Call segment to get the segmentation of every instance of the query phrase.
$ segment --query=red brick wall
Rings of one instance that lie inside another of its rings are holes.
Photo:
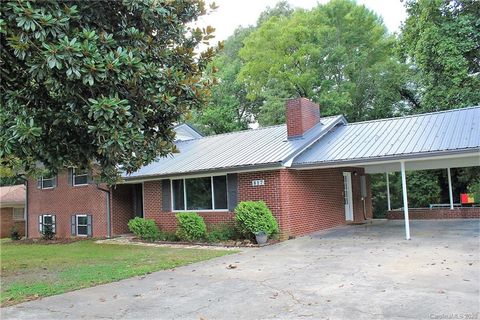
[[[25,222],[23,221],[14,221],[13,218],[13,208],[11,207],[0,208],[0,238],[8,238],[11,236],[11,232],[14,225],[15,225],[21,236],[25,236]]]
[[[345,223],[345,217],[343,201],[343,171],[357,171],[357,175],[352,175],[352,187],[354,206],[354,222],[363,221],[363,206],[360,195],[360,176],[364,172],[360,169],[343,168],[339,169],[307,170],[302,171],[288,170],[281,170],[238,173],[238,201],[257,200],[264,200],[279,223],[283,239],[289,236],[298,236]],[[152,181],[144,183],[144,190],[145,218],[154,219],[162,230],[175,231],[177,225],[174,213],[170,212],[162,212],[162,197],[161,181]],[[235,214],[231,212],[198,212],[205,220],[207,225],[232,222]],[[367,219],[372,217],[370,186],[370,180],[367,175],[367,183],[368,197],[366,201]],[[252,186],[252,180],[265,180],[265,186]]]
[[[112,217],[112,234],[117,235],[131,232],[128,230],[128,220],[135,218],[134,210],[132,185],[128,184],[124,184],[122,185],[118,185],[112,189],[111,207]]]
[[[340,225],[345,223],[345,212],[343,194],[344,187],[343,182],[343,171],[357,172],[357,175],[352,174],[352,190],[354,218],[354,222],[359,222],[364,221],[363,206],[360,190],[360,175],[363,174],[363,170],[350,168],[341,168],[337,169],[327,169],[305,170],[296,171],[292,170],[282,170],[282,186],[284,191],[282,199],[282,207],[288,217],[288,227],[282,231],[289,236],[297,236]],[[367,183],[368,196],[366,200],[366,218],[372,218],[370,187],[369,177]]]
[[[305,98],[298,98],[296,99],[288,100],[286,103],[286,120],[288,137],[294,137],[303,135],[307,131],[314,126],[319,123],[320,119],[320,110],[318,105],[309,100]]]
[[[84,186],[69,186],[66,171],[59,173],[57,181],[57,187],[53,189],[48,189],[44,190],[35,188],[37,185],[36,180],[29,180],[28,195],[28,200],[29,238],[36,238],[40,236],[38,229],[38,216],[44,214],[56,214],[56,229],[57,237],[71,237],[71,215],[80,214],[92,214],[92,229],[94,237],[103,237],[107,235],[106,206],[107,193],[97,189],[96,185],[93,184]]]
[[[448,208],[435,208],[430,210],[429,208],[409,208],[409,219],[415,220],[418,219],[463,219],[461,218],[470,219],[480,219],[480,207],[473,208],[469,207],[463,207],[461,208],[454,208],[452,211]],[[387,219],[398,220],[404,220],[404,215],[403,210],[393,210],[388,212],[387,213]]]
[[[154,219],[161,230],[172,232],[176,231],[177,221],[174,212],[162,212],[162,191],[161,180],[157,181],[152,181],[144,182],[144,217],[147,219]],[[232,223],[234,214],[227,211],[217,212],[196,212],[203,217],[208,227],[212,225],[223,223]]]

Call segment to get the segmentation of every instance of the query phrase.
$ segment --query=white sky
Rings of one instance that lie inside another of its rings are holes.
[[[224,40],[230,36],[239,25],[246,26],[255,24],[260,14],[267,7],[274,7],[278,0],[214,0],[219,8],[208,15],[201,18],[198,25],[203,26],[209,25],[215,28],[215,39],[211,40],[209,44],[214,45],[218,41]],[[357,4],[362,4],[382,17],[385,24],[390,32],[397,32],[406,17],[406,12],[402,2],[399,0],[357,0]],[[323,4],[328,2],[328,0],[287,0],[293,8],[298,7],[308,9],[314,7],[319,3]],[[207,0],[210,4],[212,0]]]

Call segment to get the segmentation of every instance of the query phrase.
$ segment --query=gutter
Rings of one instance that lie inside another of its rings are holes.
[[[405,154],[389,156],[381,156],[369,158],[364,158],[349,160],[326,161],[324,162],[312,162],[300,164],[293,165],[292,168],[297,169],[313,167],[342,167],[348,165],[366,165],[378,163],[383,163],[396,162],[402,160],[413,160],[432,157],[441,156],[445,156],[461,154],[470,154],[475,155],[476,152],[480,156],[480,148],[474,147],[476,148],[461,149],[446,151],[423,152],[419,153],[411,154]],[[480,159],[479,160],[479,166],[480,164]]]

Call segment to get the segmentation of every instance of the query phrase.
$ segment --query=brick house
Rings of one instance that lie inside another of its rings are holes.
[[[59,237],[80,236],[112,236],[128,232],[127,222],[137,215],[154,220],[162,230],[174,231],[176,227],[175,213],[183,211],[194,211],[203,216],[208,226],[220,223],[232,223],[237,202],[248,200],[264,200],[278,221],[282,237],[297,236],[347,223],[360,223],[372,217],[372,199],[369,174],[384,166],[391,171],[406,161],[411,168],[425,156],[434,167],[439,165],[431,158],[442,157],[446,151],[449,155],[462,156],[462,166],[478,165],[480,139],[471,139],[466,143],[444,147],[443,143],[424,144],[420,147],[412,146],[412,132],[420,132],[427,137],[435,127],[430,120],[443,116],[460,117],[463,122],[457,122],[461,134],[470,135],[469,129],[480,119],[480,108],[467,108],[446,112],[349,124],[343,116],[320,117],[320,107],[304,97],[287,101],[286,106],[287,124],[205,137],[185,125],[176,128],[183,138],[176,143],[180,153],[158,160],[125,177],[123,183],[109,189],[104,185],[92,184],[88,173],[71,168],[52,176],[28,181],[28,237],[38,237],[44,225],[52,225]],[[457,127],[437,132],[440,139],[451,134]]]
[[[12,186],[8,186],[0,187],[0,234],[0,238],[10,237],[13,227],[17,230],[21,236],[25,236],[25,199],[26,193],[24,185],[14,185]]]

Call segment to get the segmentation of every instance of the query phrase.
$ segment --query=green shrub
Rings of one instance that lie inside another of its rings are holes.
[[[167,241],[171,242],[178,241],[178,238],[174,232],[159,231],[161,232],[159,234],[157,240],[162,241]]]
[[[12,241],[20,240],[21,238],[20,234],[17,227],[14,225],[12,228],[10,236]]]
[[[53,227],[50,225],[44,225],[43,227],[42,238],[45,240],[53,240],[55,237],[55,232],[53,231]]]
[[[206,226],[203,218],[194,212],[183,212],[176,214],[176,216],[178,223],[176,234],[180,240],[192,242],[205,238],[206,234]]]
[[[269,238],[278,233],[278,225],[276,220],[267,206],[263,201],[246,201],[238,204],[235,210],[235,219],[238,230],[243,235],[248,238],[252,238],[255,233],[262,231],[266,232]]]
[[[480,201],[480,179],[476,179],[478,180],[474,180],[468,187],[468,193],[474,195],[474,199],[475,203],[479,203]]]
[[[129,230],[135,234],[135,236],[148,241],[154,241],[158,239],[160,232],[154,220],[148,220],[140,217],[136,217],[129,221],[128,224]]]
[[[231,240],[240,238],[238,236],[238,235],[237,231],[234,226],[229,225],[225,224],[218,224],[220,225],[215,225],[208,233],[206,239],[209,242],[218,242]]]

